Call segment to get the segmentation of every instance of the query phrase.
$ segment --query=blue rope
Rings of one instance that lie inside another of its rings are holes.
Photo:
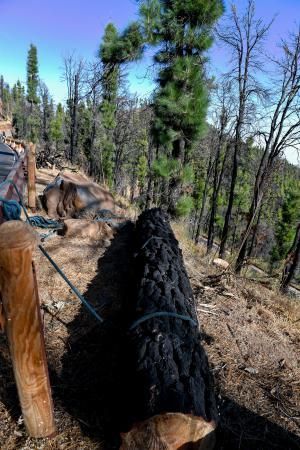
[[[69,286],[89,311],[98,321],[103,322],[104,322],[104,319],[98,315],[98,314],[95,310],[86,300],[79,291],[69,280],[64,273],[41,245],[38,245],[39,248],[44,255],[49,261],[55,269]]]
[[[61,229],[63,228],[63,224],[57,221],[49,219],[44,218],[46,217],[40,216],[31,216],[29,220],[31,225],[35,227],[43,228],[48,229]]]
[[[26,209],[23,203],[23,200],[21,195],[16,185],[12,179],[8,179],[0,183],[0,188],[5,185],[7,184],[11,184],[14,188],[19,198],[20,204],[23,210],[27,220],[30,224],[30,219]]]
[[[3,215],[6,220],[20,220],[21,218],[21,214],[22,210],[20,204],[15,200],[8,200],[1,197],[0,198],[1,203],[2,201],[2,205]]]
[[[189,321],[194,326],[198,327],[198,325],[191,317],[175,313],[161,311],[163,312],[156,312],[145,315],[138,319],[131,325],[130,330],[131,331],[132,330],[142,323],[153,318],[158,317],[169,317],[179,319],[185,321]]]

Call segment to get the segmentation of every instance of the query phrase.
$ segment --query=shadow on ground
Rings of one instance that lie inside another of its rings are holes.
[[[287,431],[281,427],[266,419],[239,405],[235,402],[225,397],[220,403],[220,410],[221,418],[219,428],[218,428],[216,449],[221,450],[231,450],[235,449],[248,450],[299,450],[300,446],[300,437]]]
[[[126,327],[127,321],[125,304],[128,302],[131,280],[132,235],[133,225],[129,224],[120,231],[104,254],[99,260],[97,273],[84,295],[106,319],[103,325],[99,323],[82,307],[80,312],[68,326],[69,337],[67,344],[68,351],[64,356],[62,362],[63,367],[59,379],[54,381],[54,396],[62,405],[80,424],[82,428],[82,432],[97,442],[102,443],[104,450],[119,449],[119,431],[125,426],[126,418],[126,386],[127,382],[126,345]]]
[[[66,344],[68,351],[63,357],[61,374],[56,374],[50,369],[55,404],[60,406],[76,419],[81,426],[83,433],[105,450],[119,450],[119,430],[126,430],[129,422],[128,412],[134,395],[134,386],[130,386],[130,380],[128,354],[126,347],[126,331],[130,315],[131,291],[131,279],[133,226],[129,225],[121,230],[103,256],[99,259],[97,273],[84,295],[107,320],[104,324],[99,324],[82,307],[79,313],[68,326],[69,337]],[[221,419],[217,434],[217,450],[295,450],[300,448],[300,438],[227,398],[222,398],[219,402]],[[15,421],[19,418],[20,410],[5,338],[0,336],[0,400]]]
[[[17,391],[14,379],[12,365],[9,354],[6,340],[4,335],[0,335],[0,401],[5,407],[11,416],[14,421],[18,420],[21,414],[21,410],[18,399]]]

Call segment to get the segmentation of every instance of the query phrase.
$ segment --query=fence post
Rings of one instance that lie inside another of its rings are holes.
[[[6,222],[0,226],[0,288],[3,306],[5,326],[21,408],[28,434],[33,437],[49,437],[55,434],[55,427],[52,401],[45,350],[43,332],[35,274],[33,270],[32,255],[38,241],[35,234],[28,224],[18,221]]]
[[[34,213],[36,210],[36,187],[35,183],[36,173],[36,145],[32,143],[29,144],[28,159],[28,206]]]

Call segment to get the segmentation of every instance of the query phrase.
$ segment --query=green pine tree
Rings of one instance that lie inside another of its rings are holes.
[[[141,3],[140,13],[143,23],[144,34],[150,43],[158,47],[154,58],[160,69],[158,79],[159,89],[154,97],[154,105],[155,117],[153,125],[153,134],[157,142],[164,150],[167,156],[177,161],[178,169],[172,176],[169,183],[169,211],[173,213],[178,209],[182,212],[188,210],[191,204],[185,197],[181,199],[180,207],[176,209],[176,204],[182,195],[182,178],[183,166],[188,157],[193,145],[205,127],[205,120],[208,103],[208,96],[204,72],[205,53],[212,44],[212,29],[218,18],[222,15],[224,8],[222,0],[146,0]]]
[[[16,137],[20,139],[26,139],[27,120],[26,103],[26,98],[25,89],[22,85],[19,79],[12,89],[12,96],[14,105],[12,117],[12,122],[15,132]]]
[[[39,81],[39,74],[38,65],[37,48],[31,43],[28,53],[27,62],[27,98],[28,102],[32,105],[37,104],[39,101],[38,95],[37,93]]]
[[[120,85],[121,65],[129,61],[132,61],[141,56],[143,40],[140,29],[139,24],[135,22],[128,26],[122,34],[119,34],[114,24],[110,23],[106,26],[103,41],[100,47],[99,56],[103,65],[102,84],[102,100],[101,109],[102,123],[104,130],[104,134],[102,142],[102,168],[104,177],[107,183],[112,187],[113,181],[114,157],[115,153],[114,132],[116,125],[117,97]]]
[[[106,27],[104,37],[100,49],[99,55],[103,64],[102,85],[102,96],[101,112],[102,124],[104,129],[104,133],[102,145],[102,167],[104,178],[111,187],[113,178],[113,158],[115,149],[114,138],[113,136],[116,125],[115,119],[117,104],[117,97],[120,79],[120,59],[119,61],[120,44],[118,32],[114,24],[110,23]]]
[[[294,239],[296,226],[300,219],[300,182],[292,178],[288,174],[287,177],[282,187],[282,204],[278,211],[277,221],[275,225],[275,241],[270,256],[270,265],[271,273],[274,266],[275,266],[286,257],[287,253],[291,246]]]
[[[28,127],[27,138],[33,142],[37,142],[38,138],[38,134],[39,122],[38,112],[36,106],[39,102],[38,92],[39,76],[38,65],[37,48],[31,43],[28,53],[27,60],[27,100],[30,104],[30,112],[28,118]]]
[[[55,115],[50,124],[50,136],[51,140],[55,142],[56,150],[57,151],[61,150],[60,149],[60,144],[62,143],[64,135],[63,130],[64,115],[64,111],[62,106],[60,102],[57,106]]]

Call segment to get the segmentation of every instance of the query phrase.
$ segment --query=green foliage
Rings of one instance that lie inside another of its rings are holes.
[[[155,56],[155,61],[163,66],[159,74],[158,80],[160,88],[154,98],[155,119],[153,128],[153,132],[159,144],[171,149],[174,142],[184,136],[186,146],[191,146],[204,128],[206,112],[208,103],[208,97],[202,69],[203,52],[212,45],[212,28],[215,21],[222,15],[224,8],[222,0],[171,1],[147,0],[141,3],[140,14],[146,38],[154,45],[160,44]]]
[[[90,160],[91,156],[90,152],[91,144],[91,137],[92,117],[93,113],[91,108],[90,108],[88,103],[80,102],[79,107],[78,114],[79,118],[78,129],[78,145],[86,156],[87,160]]]
[[[240,179],[236,187],[234,202],[234,205],[239,207],[240,212],[248,212],[249,210],[251,199],[252,192],[251,175],[247,169],[246,166],[242,171]]]
[[[27,132],[26,136],[27,140],[32,142],[34,143],[38,142],[40,125],[40,118],[37,110],[35,110],[29,114],[27,121]]]
[[[296,224],[300,221],[300,182],[291,178],[288,178],[282,185],[282,205],[278,212],[278,219],[275,228],[275,243],[271,251],[271,264],[281,261],[286,255],[293,242],[295,235]]]
[[[182,182],[186,184],[191,183],[193,182],[194,178],[194,170],[192,166],[190,165],[185,165],[182,170],[182,173],[181,178]]]
[[[112,187],[113,179],[113,168],[114,166],[113,161],[113,157],[115,150],[115,144],[111,140],[106,137],[105,136],[102,142],[102,162],[103,170],[105,177],[107,183],[108,183],[109,187]]]
[[[176,208],[175,213],[177,217],[183,217],[189,215],[194,207],[194,202],[192,197],[186,195],[182,195],[178,200],[176,204]]]
[[[28,52],[27,63],[27,100],[32,104],[38,104],[39,100],[37,93],[39,78],[38,64],[37,49],[33,44],[31,44]]]
[[[12,87],[12,97],[14,104],[13,112],[12,117],[12,122],[17,138],[24,139],[26,136],[27,117],[26,110],[26,103],[25,90],[20,81],[18,80],[16,84]]]
[[[164,155],[163,155],[154,161],[152,165],[152,169],[155,176],[167,179],[170,179],[178,169],[179,167],[179,162],[176,160],[168,157]]]
[[[103,64],[114,64],[120,62],[117,56],[119,51],[119,44],[120,46],[118,32],[116,28],[113,23],[109,23],[106,27],[102,43],[100,47],[99,56]]]
[[[135,60],[141,57],[143,49],[143,38],[140,27],[139,22],[132,22],[120,36],[114,24],[110,23],[106,26],[103,41],[100,47],[99,55],[103,64],[112,66],[115,65],[119,65],[126,62]]]
[[[64,113],[62,105],[60,103],[57,105],[55,117],[52,120],[50,124],[50,133],[51,139],[55,142],[57,147],[58,147],[59,142],[61,142],[63,138],[64,134],[63,133],[63,129]]]
[[[37,142],[39,135],[39,113],[35,106],[39,103],[39,99],[37,91],[39,82],[38,60],[37,53],[37,48],[31,43],[28,53],[27,62],[27,99],[31,106],[31,107],[27,122],[27,127],[26,138],[30,141]]]
[[[203,81],[202,72],[192,56],[176,57],[171,64],[160,72],[159,82],[161,87],[154,99],[155,118],[154,125],[154,133],[159,143],[171,147],[175,141],[184,135],[187,141],[188,147],[196,139],[204,128],[205,124],[205,119],[208,102],[207,90]]]
[[[9,88],[9,86],[4,84],[2,88],[1,89],[2,109],[2,113],[5,115],[3,116],[9,118],[11,113],[10,107],[11,103],[11,94]]]
[[[40,104],[40,123],[41,121],[39,132],[39,137],[49,146],[51,140],[51,123],[54,117],[54,108],[53,101],[50,96],[49,91],[47,87],[44,83],[40,83],[40,95],[41,99]]]
[[[139,156],[138,161],[137,170],[137,174],[139,185],[142,192],[145,186],[146,177],[148,172],[147,157],[143,154]]]
[[[153,45],[157,44],[160,38],[159,35],[159,31],[162,27],[161,18],[161,6],[159,0],[146,0],[141,3],[140,8],[140,15],[142,19],[142,31],[146,41]]]
[[[109,99],[104,99],[101,105],[102,119],[102,124],[106,130],[107,129],[113,130],[115,128],[116,124],[115,116],[116,112],[116,104],[111,101],[107,100]]]
[[[138,59],[142,57],[144,40],[141,31],[140,24],[137,22],[133,22],[127,27],[121,36],[122,56],[122,62],[127,61],[133,61]]]
[[[140,26],[136,21],[127,27],[120,36],[115,26],[111,23],[106,26],[102,43],[99,52],[99,56],[103,65],[102,84],[103,96],[103,100],[101,104],[101,116],[104,132],[102,146],[102,165],[104,177],[111,187],[113,182],[112,178],[114,165],[115,153],[114,131],[116,127],[117,98],[120,82],[121,65],[129,61],[132,61],[140,57],[142,52],[143,38],[140,30]]]
[[[222,15],[224,8],[222,0],[176,0],[172,1],[158,0],[143,0],[140,7],[140,15],[143,33],[150,44],[158,46],[153,60],[160,66],[158,80],[159,88],[154,96],[154,118],[152,132],[155,142],[166,152],[171,154],[183,167],[183,162],[197,139],[205,128],[205,120],[208,104],[207,83],[204,76],[203,63],[205,59],[203,54],[212,44],[212,29],[216,20]],[[179,192],[187,173],[181,168],[173,174],[172,186]],[[168,165],[164,159],[160,164],[156,163],[153,168],[164,177],[170,177],[171,173]],[[172,196],[172,202],[169,206],[169,211],[174,210],[176,197]]]

